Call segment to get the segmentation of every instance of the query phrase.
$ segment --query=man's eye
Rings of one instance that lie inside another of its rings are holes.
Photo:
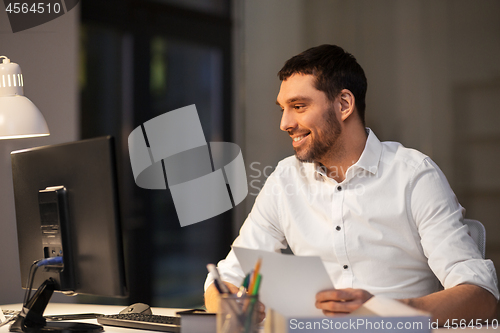
[[[305,107],[303,106],[305,105],[294,105],[293,108],[297,110],[299,110]]]

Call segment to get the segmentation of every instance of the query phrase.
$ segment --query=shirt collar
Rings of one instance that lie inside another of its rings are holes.
[[[366,128],[368,133],[368,137],[362,154],[359,159],[354,165],[363,169],[373,174],[377,173],[382,151],[382,144],[370,128]]]
[[[378,170],[378,167],[382,151],[382,144],[370,128],[366,128],[368,136],[364,149],[359,159],[351,168],[361,168],[373,174],[376,174]],[[323,166],[316,162],[313,164],[316,175],[320,175],[324,177],[327,177]]]

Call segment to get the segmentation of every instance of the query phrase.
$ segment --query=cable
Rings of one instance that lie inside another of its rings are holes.
[[[30,268],[29,275],[28,273],[27,289],[25,295],[23,306],[26,307],[28,302],[30,298],[36,272],[39,267],[49,265],[62,264],[63,262],[63,257],[61,256],[57,256],[55,257],[41,259],[34,261]]]
[[[30,297],[35,274],[39,266],[37,264],[42,260],[36,260],[31,266],[29,271],[27,283],[27,289],[25,293],[25,297],[24,299],[23,306],[26,307]]]
[[[63,257],[61,256],[55,256],[57,257],[53,257],[44,259],[38,261],[37,265],[38,267],[48,265],[62,264],[63,262]]]

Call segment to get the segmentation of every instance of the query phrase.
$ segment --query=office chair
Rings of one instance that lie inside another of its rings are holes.
[[[482,223],[476,220],[468,219],[464,219],[464,224],[468,226],[469,230],[469,234],[477,245],[480,252],[484,260],[485,256],[485,250],[486,232],[484,227]]]

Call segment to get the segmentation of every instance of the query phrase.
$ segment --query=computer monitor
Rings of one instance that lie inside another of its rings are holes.
[[[116,163],[114,141],[111,136],[16,151],[11,153],[13,179],[21,276],[23,288],[29,288],[30,268],[35,261],[49,258],[62,257],[62,262],[55,261],[38,269],[32,283],[35,287],[42,285],[38,292],[44,288],[71,294],[84,294],[122,297],[127,295],[118,197]],[[31,300],[24,307],[37,308],[35,316],[42,315],[48,300]],[[46,299],[47,295],[36,295],[32,298]],[[37,323],[35,317],[33,325],[43,327],[45,323]],[[34,302],[45,303],[37,306]],[[81,325],[78,330],[86,330]]]

